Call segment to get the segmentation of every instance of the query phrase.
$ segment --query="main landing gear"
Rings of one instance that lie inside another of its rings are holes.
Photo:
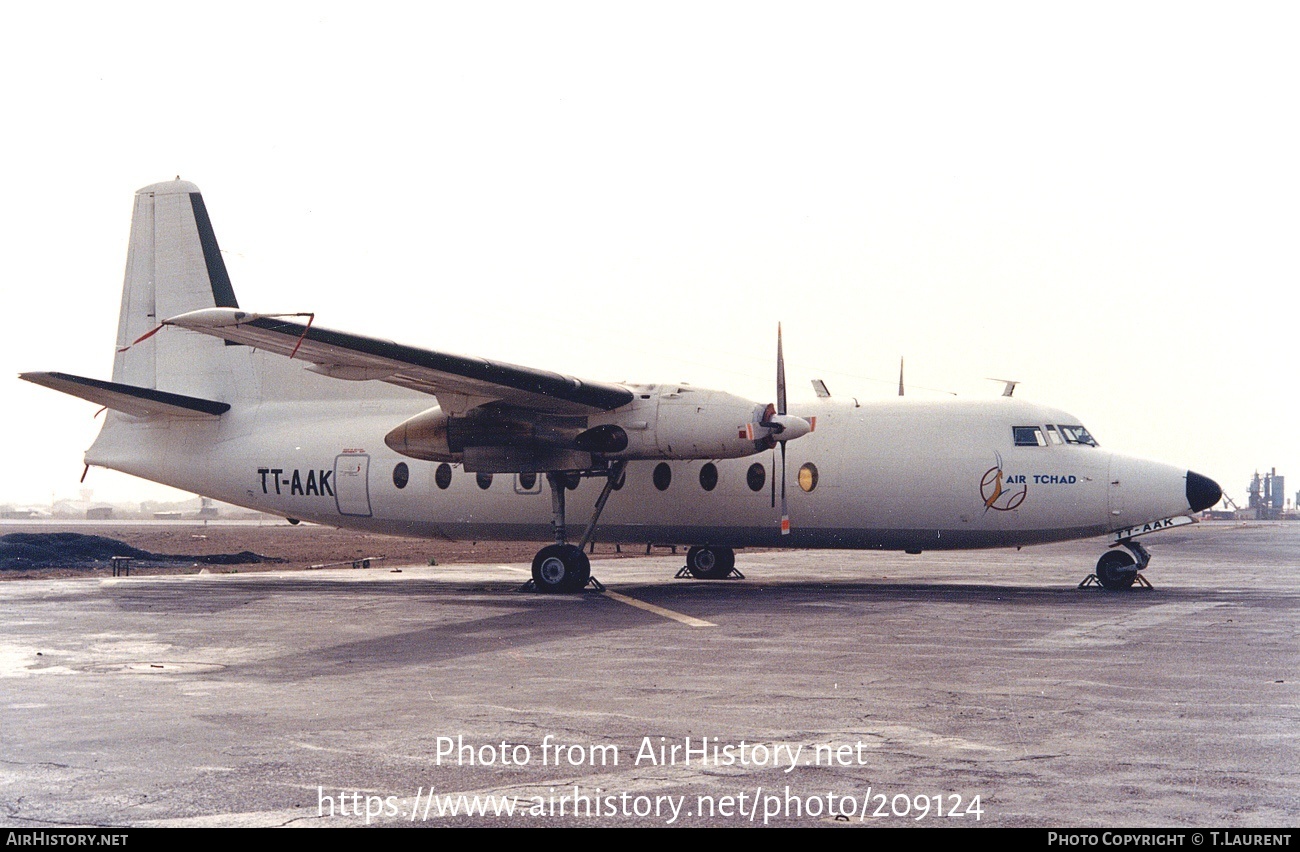
[[[1096,584],[1110,591],[1121,591],[1132,587],[1135,583],[1148,589],[1154,588],[1139,572],[1146,568],[1150,560],[1150,554],[1141,544],[1129,538],[1118,543],[1131,551],[1132,555],[1117,549],[1111,550],[1102,555],[1097,564],[1095,572],[1078,585],[1080,589]]]
[[[688,577],[699,579],[724,579],[734,574],[743,580],[744,576],[735,568],[735,554],[733,549],[728,547],[696,546],[689,549],[687,555],[687,564],[675,575],[680,579]]]
[[[592,583],[597,590],[603,590],[603,586],[591,576],[591,566],[585,550],[594,535],[597,522],[612,490],[620,485],[624,477],[625,461],[611,463],[608,469],[577,472],[547,472],[546,478],[551,490],[553,515],[552,525],[556,543],[543,547],[535,556],[532,565],[532,580],[525,587],[539,592],[554,593],[578,592]],[[575,545],[567,542],[565,500],[566,490],[583,476],[606,476],[606,482],[596,503],[593,514],[580,542]]]
[[[532,585],[534,590],[544,592],[573,592],[581,590],[592,580],[589,560],[583,549],[573,544],[557,543],[542,548],[535,557],[532,564]]]

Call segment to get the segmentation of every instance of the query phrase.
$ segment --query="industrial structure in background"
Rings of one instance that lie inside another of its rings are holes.
[[[1249,508],[1256,511],[1255,518],[1263,520],[1275,520],[1284,517],[1296,504],[1285,499],[1284,478],[1273,469],[1262,476],[1257,472],[1253,476],[1248,490]]]
[[[1255,472],[1248,486],[1248,503],[1246,507],[1241,507],[1225,493],[1222,507],[1204,512],[1202,517],[1215,520],[1300,520],[1300,493],[1296,494],[1294,501],[1286,499],[1285,478],[1274,468],[1263,474]]]

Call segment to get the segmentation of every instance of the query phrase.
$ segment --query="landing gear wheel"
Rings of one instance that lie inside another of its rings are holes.
[[[591,569],[587,555],[577,546],[569,544],[556,544],[542,548],[535,557],[532,564],[532,573],[535,589],[540,592],[555,593],[563,593],[579,591],[586,586],[591,576]]]
[[[1096,566],[1096,576],[1103,588],[1112,591],[1120,591],[1130,588],[1137,578],[1136,560],[1129,554],[1118,550],[1112,550],[1102,555]]]
[[[702,547],[698,546],[689,548],[687,555],[687,568],[692,576],[698,579],[724,579],[731,573],[735,563],[734,549],[723,547]]]

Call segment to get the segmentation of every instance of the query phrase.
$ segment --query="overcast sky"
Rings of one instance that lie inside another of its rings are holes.
[[[687,381],[771,399],[776,322],[783,322],[792,396],[811,396],[809,378],[824,377],[835,396],[881,397],[896,393],[898,357],[906,355],[909,394],[997,395],[989,376],[1021,379],[1017,395],[1070,410],[1110,449],[1171,461],[1214,477],[1241,503],[1250,473],[1273,465],[1300,489],[1295,342],[1300,182],[1300,12],[1294,3],[467,3],[350,4],[27,4],[7,10],[0,55],[5,80],[0,269],[7,304],[0,399],[8,458],[0,501],[37,502],[78,494],[82,454],[97,430],[96,406],[16,380],[20,370],[55,370],[108,379],[134,190],[178,175],[201,186],[242,307],[315,313],[320,324],[597,379]],[[176,492],[96,469],[86,481],[98,500],[170,499]]]

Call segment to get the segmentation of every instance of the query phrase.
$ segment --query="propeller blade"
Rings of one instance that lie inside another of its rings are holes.
[[[790,521],[788,511],[786,485],[786,441],[780,441],[781,453],[781,535],[788,535],[790,532]]]
[[[764,412],[762,425],[772,430],[767,440],[779,443],[781,451],[781,535],[790,534],[790,521],[788,511],[786,480],[786,444],[790,439],[799,437],[811,431],[811,424],[800,418],[787,417],[787,398],[781,324],[778,324],[777,369],[777,400],[774,413],[770,404]]]
[[[782,415],[787,414],[787,404],[786,383],[782,342],[781,326],[778,322],[777,372],[777,414]]]
[[[776,486],[777,482],[776,475],[776,466],[775,443],[772,446],[772,454],[771,458],[772,464],[772,475],[770,480],[771,486],[770,501],[771,499],[771,508],[776,508]]]

